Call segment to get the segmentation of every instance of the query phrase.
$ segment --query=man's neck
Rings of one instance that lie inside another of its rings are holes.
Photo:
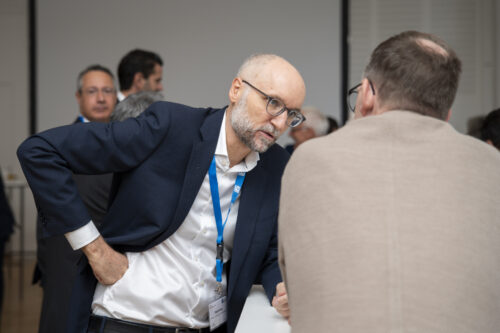
[[[127,90],[121,90],[120,92],[126,97],[127,97],[132,94],[139,92],[141,90],[139,90],[133,86],[131,87]]]
[[[122,90],[120,91],[122,95],[126,98],[128,95],[132,94],[132,93],[131,89],[127,90]]]
[[[225,124],[226,136],[226,141],[228,157],[230,162],[230,167],[239,164],[251,151],[238,137],[235,132],[231,124],[231,116],[230,112],[226,112],[226,120]]]

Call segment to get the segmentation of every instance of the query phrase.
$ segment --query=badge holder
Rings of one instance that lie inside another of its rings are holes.
[[[209,315],[210,331],[213,331],[226,322],[227,318],[227,298],[226,293],[221,282],[223,257],[224,244],[222,240],[220,243],[217,243],[216,272],[217,270],[216,295],[215,300],[209,304]]]

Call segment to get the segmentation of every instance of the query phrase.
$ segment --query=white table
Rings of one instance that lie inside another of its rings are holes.
[[[236,328],[235,333],[254,333],[258,332],[267,333],[290,333],[291,331],[288,321],[284,318],[271,306],[262,286],[260,285],[254,285],[251,290],[249,295],[246,301],[240,318]]]

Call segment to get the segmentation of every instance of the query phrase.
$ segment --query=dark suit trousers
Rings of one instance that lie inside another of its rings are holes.
[[[83,255],[81,251],[74,251],[63,235],[38,239],[37,258],[37,266],[35,270],[34,282],[36,282],[37,274],[40,278],[43,294],[42,308],[39,327],[39,333],[60,333],[67,332],[68,324],[70,328],[72,323],[67,323],[68,313],[73,285],[77,271],[77,264],[79,259]],[[112,178],[111,174],[103,175],[74,175],[78,190],[95,224],[99,228],[106,214],[108,199]],[[41,235],[41,225],[38,221],[37,226],[38,237]]]

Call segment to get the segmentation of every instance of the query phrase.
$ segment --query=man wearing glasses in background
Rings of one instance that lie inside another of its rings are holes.
[[[37,262],[34,274],[33,283],[40,281],[43,291],[43,297],[39,328],[39,333],[60,333],[65,332],[65,326],[61,318],[66,316],[69,307],[72,287],[76,273],[76,265],[81,255],[81,251],[75,251],[71,248],[63,235],[48,238],[39,222],[37,228]],[[77,85],[75,95],[79,108],[79,114],[74,123],[99,122],[108,122],[117,102],[114,76],[108,68],[97,64],[89,66],[80,72],[77,78]],[[74,174],[73,179],[78,187],[78,192],[87,208],[95,224],[99,227],[106,213],[108,198],[113,174],[86,175]]]
[[[283,176],[279,222],[279,239],[280,263],[289,298],[291,327],[294,333],[307,332],[418,332],[491,333],[498,332],[500,325],[500,155],[492,146],[458,132],[447,122],[458,85],[461,65],[454,51],[444,42],[433,35],[410,31],[395,36],[381,43],[372,54],[360,84],[349,91],[355,119],[331,135],[304,143],[293,154]]]
[[[90,123],[85,126],[71,126],[53,129],[31,137],[20,146],[18,155],[36,201],[45,235],[65,235],[73,248],[83,250],[85,257],[79,264],[80,275],[73,289],[73,296],[69,317],[64,319],[68,332],[207,332],[212,329],[222,332],[233,332],[252,284],[262,283],[270,300],[281,315],[288,316],[287,296],[282,283],[277,260],[277,219],[281,176],[289,155],[274,142],[287,128],[299,125],[304,119],[300,111],[305,95],[305,85],[299,72],[287,61],[275,55],[263,54],[250,57],[241,67],[229,90],[229,106],[222,109],[202,109],[166,102],[155,103],[138,118],[110,124]],[[100,232],[96,230],[71,181],[71,172],[96,174],[110,172],[115,173],[109,209]]]
[[[93,65],[88,67],[79,74],[77,81],[77,90],[75,94],[80,110],[80,114],[77,121],[82,122],[96,121],[99,122],[108,122],[117,100],[117,95],[115,87],[114,77],[110,70],[100,65]]]

